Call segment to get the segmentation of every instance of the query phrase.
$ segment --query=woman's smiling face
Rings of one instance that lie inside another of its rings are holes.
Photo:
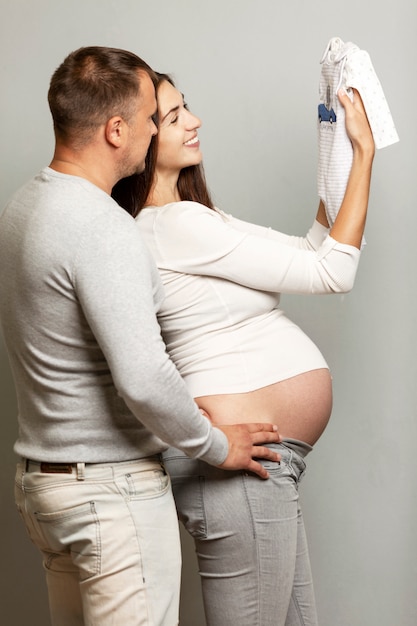
[[[166,80],[159,85],[157,93],[159,121],[158,140],[158,152],[156,168],[159,174],[167,173],[179,173],[183,168],[198,164],[203,160],[197,131],[201,126],[201,120],[190,112],[185,105],[183,95]]]

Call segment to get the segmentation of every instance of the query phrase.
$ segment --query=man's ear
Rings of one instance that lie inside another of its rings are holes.
[[[105,126],[105,135],[108,142],[112,145],[117,148],[121,146],[125,136],[126,132],[126,124],[123,119],[119,116],[114,116],[108,120]]]

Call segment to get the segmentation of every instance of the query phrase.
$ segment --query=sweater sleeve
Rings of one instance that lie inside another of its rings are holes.
[[[248,287],[270,292],[309,294],[344,293],[350,291],[353,285],[361,252],[355,247],[337,242],[318,224],[314,224],[306,238],[289,238],[273,230],[266,236],[268,229],[242,228],[242,222],[237,226],[234,220],[227,220],[225,216],[196,203],[182,202],[167,205],[152,215],[153,209],[148,210],[142,225],[146,239],[154,254],[159,268],[191,274],[198,274],[223,278]]]
[[[317,250],[323,242],[330,229],[325,227],[315,220],[305,237],[289,235],[273,229],[270,227],[266,227],[258,225],[236,218],[231,215],[218,210],[223,219],[235,229],[258,237],[262,237],[276,241],[286,245],[292,246],[301,249]]]
[[[95,222],[80,244],[73,277],[77,295],[87,320],[107,360],[116,389],[134,415],[151,431],[168,444],[179,448],[192,457],[197,457],[215,465],[221,464],[226,458],[228,449],[226,437],[219,429],[213,428],[208,420],[202,416],[173,363],[168,356],[161,335],[156,316],[161,287],[157,270],[131,217],[115,211],[110,233],[108,219]]]

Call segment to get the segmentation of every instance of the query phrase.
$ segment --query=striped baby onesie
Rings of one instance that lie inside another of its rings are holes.
[[[373,135],[376,149],[391,145],[399,140],[388,105],[368,53],[351,42],[344,43],[340,38],[334,37],[329,41],[321,60],[321,72],[319,86],[318,127],[319,157],[318,170],[318,189],[319,197],[324,203],[329,224],[333,225],[344,196],[353,158],[353,149],[345,128],[345,112],[337,97],[338,90],[342,88],[351,96],[353,87],[358,90],[362,99]]]

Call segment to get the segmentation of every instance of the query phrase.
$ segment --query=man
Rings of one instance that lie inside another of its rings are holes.
[[[53,626],[110,625],[174,626],[178,620],[180,553],[177,522],[169,482],[159,456],[166,442],[210,463],[229,469],[243,468],[266,479],[268,473],[254,457],[277,460],[273,453],[258,444],[280,440],[272,426],[263,424],[215,428],[202,416],[165,351],[155,313],[163,296],[156,268],[142,242],[133,219],[110,198],[111,189],[120,178],[142,171],[150,139],[157,131],[152,119],[156,109],[152,70],[133,53],[116,49],[93,47],[73,51],[52,76],[48,99],[54,123],[56,145],[52,163],[15,195],[0,217],[0,242],[1,320],[17,392],[20,430],[14,449],[22,459],[16,471],[16,501],[31,538],[43,553]]]

